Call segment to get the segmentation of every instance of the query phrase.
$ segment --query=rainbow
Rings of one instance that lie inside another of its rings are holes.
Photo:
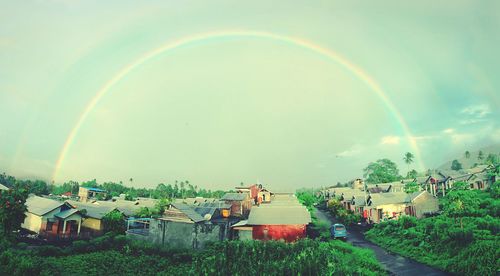
[[[166,52],[188,45],[208,40],[234,38],[254,38],[267,39],[293,45],[316,53],[340,65],[350,72],[367,85],[381,100],[389,111],[395,118],[402,129],[410,146],[415,153],[415,156],[419,163],[421,171],[424,167],[422,161],[420,152],[407,124],[401,115],[379,85],[364,71],[343,57],[331,50],[318,45],[304,39],[276,34],[262,31],[235,30],[233,31],[224,31],[204,33],[187,36],[171,42],[167,43],[160,47],[146,53],[128,65],[123,68],[113,77],[106,82],[97,92],[85,108],[70,132],[63,146],[56,163],[52,178],[54,180],[56,179],[59,171],[62,166],[71,146],[81,127],[89,115],[102,98],[105,95],[110,91],[112,87],[129,74],[136,68],[149,61],[155,57]]]

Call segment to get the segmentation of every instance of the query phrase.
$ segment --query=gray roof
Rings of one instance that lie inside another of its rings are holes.
[[[86,203],[77,201],[69,200],[67,202],[74,207],[81,211],[86,210],[85,216],[97,219],[101,219],[106,215],[112,211],[116,209],[116,207],[108,204],[102,205],[98,203]]]
[[[9,188],[1,184],[0,185],[0,190],[8,190]]]
[[[145,207],[150,208],[154,208],[157,202],[157,200],[151,199],[145,200],[141,200],[131,201],[118,199],[115,201],[95,201],[94,205],[95,204],[98,204],[102,206],[109,206],[114,207],[125,215],[128,216],[133,216],[137,213],[136,212],[140,210],[140,208]]]
[[[246,199],[247,198],[247,194],[245,193],[226,193],[221,199],[221,200],[238,201],[242,201]]]
[[[65,204],[66,203],[62,202],[55,200],[47,198],[45,198],[33,195],[31,195],[26,199],[26,204],[28,212],[41,216]]]
[[[183,213],[191,219],[192,221],[197,222],[205,221],[205,219],[198,213],[197,213],[193,207],[183,203],[172,203],[171,205]]]
[[[389,204],[394,204],[405,203],[408,195],[404,192],[394,192],[390,193],[383,193],[371,194],[371,200],[372,204],[369,206],[377,206]]]
[[[417,197],[424,193],[429,193],[426,191],[418,191],[407,195],[407,197],[405,201],[407,202],[411,202],[413,200]]]
[[[221,201],[217,202],[207,202],[201,203],[200,202],[199,207],[212,207],[222,209],[229,209],[231,206],[231,204],[226,204],[225,202]]]
[[[308,211],[304,206],[291,207],[277,206],[266,208],[254,207],[252,208],[248,219],[248,225],[301,225],[310,223],[311,221],[310,213]]]
[[[69,217],[74,214],[80,212],[76,209],[68,209],[63,211],[62,211],[56,214],[55,215],[55,216],[60,218],[65,219]]]

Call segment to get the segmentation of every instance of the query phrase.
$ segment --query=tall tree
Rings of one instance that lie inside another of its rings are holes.
[[[461,170],[462,168],[462,164],[457,160],[453,160],[451,165],[451,169],[457,171]]]
[[[29,188],[24,185],[20,185],[19,183],[15,183],[12,189],[6,190],[0,190],[0,239],[3,238],[10,239],[14,238],[14,231],[19,230],[26,216],[25,213],[27,209],[26,208],[25,203],[29,192]]]
[[[469,159],[470,157],[470,153],[468,150],[464,152],[466,153],[464,154],[466,159]]]
[[[399,175],[399,171],[396,164],[392,161],[388,159],[380,159],[375,162],[371,162],[364,170],[364,177],[367,178],[367,182],[374,184],[380,183],[384,183],[393,182],[401,179],[401,176]]]
[[[481,150],[480,152],[479,150],[477,159],[480,161],[482,161],[484,158],[484,154]]]
[[[415,157],[412,153],[408,152],[404,155],[403,159],[408,166],[408,173],[410,170],[410,164],[414,162],[414,157]],[[409,173],[407,176],[409,177]]]

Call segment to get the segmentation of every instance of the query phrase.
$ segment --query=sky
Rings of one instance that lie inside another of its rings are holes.
[[[403,175],[409,169],[403,161],[403,154],[410,151],[417,156],[409,168],[421,171],[439,166],[457,154],[500,143],[500,53],[500,1],[494,1],[359,1],[81,1],[46,0],[30,1],[0,1],[0,170],[20,178],[37,178],[62,183],[69,180],[128,181],[131,177],[136,187],[154,187],[159,183],[172,183],[176,180],[188,180],[202,188],[227,189],[243,183],[249,184],[258,182],[279,190],[330,185],[359,177],[369,162],[385,157],[395,161]]]

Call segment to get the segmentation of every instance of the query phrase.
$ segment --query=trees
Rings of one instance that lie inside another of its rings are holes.
[[[477,159],[481,162],[484,158],[484,153],[481,151],[479,151],[478,154]]]
[[[408,170],[409,172],[409,168],[410,164],[414,162],[414,157],[415,157],[412,153],[408,152],[404,155],[403,159],[408,166]]]
[[[409,171],[408,173],[408,177],[409,179],[413,179],[417,177],[418,176],[418,172],[417,171],[413,169],[414,170]]]
[[[112,232],[118,234],[124,234],[126,230],[124,216],[121,212],[117,210],[114,210],[107,214],[103,217],[104,229],[105,232]]]
[[[467,152],[466,150],[464,155],[466,159],[469,159],[470,157],[470,153],[467,149]]]
[[[485,159],[486,164],[490,165],[494,165],[499,163],[498,156],[494,154],[490,153],[486,158],[486,161]]]
[[[409,194],[415,192],[419,191],[419,187],[417,183],[415,182],[407,182],[403,188],[404,191]]]
[[[399,171],[396,164],[392,161],[388,159],[380,159],[375,162],[371,162],[364,170],[364,177],[367,178],[367,182],[374,184],[382,183],[386,183],[396,181],[401,179],[401,176],[399,175]]]
[[[453,160],[451,165],[451,169],[457,171],[462,170],[462,165],[459,161],[455,159],[456,160]]]
[[[13,239],[13,232],[20,229],[20,227],[24,220],[26,216],[25,217],[26,208],[25,203],[29,193],[29,190],[23,185],[18,184],[20,183],[15,183],[12,189],[6,190],[0,190],[0,239],[2,236],[8,239]]]

